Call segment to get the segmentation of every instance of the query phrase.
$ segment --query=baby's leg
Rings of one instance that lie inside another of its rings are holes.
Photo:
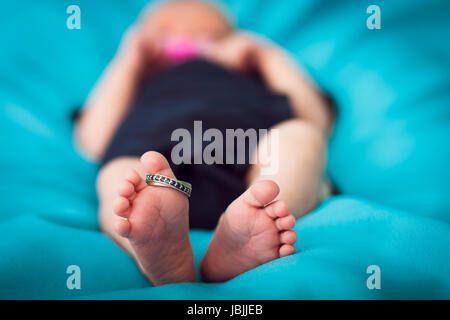
[[[103,231],[109,235],[125,250],[135,259],[144,275],[155,285],[159,285],[171,283],[197,281],[192,248],[189,237],[188,210],[188,204],[187,197],[175,189],[153,186],[147,186],[143,178],[146,173],[158,173],[175,179],[166,159],[161,155],[155,152],[148,152],[140,158],[119,158],[106,165],[100,172],[97,183],[97,187],[100,204],[100,221]]]
[[[226,281],[242,273],[274,259],[295,253],[294,243],[297,237],[295,230],[291,230],[295,224],[295,217],[299,218],[314,208],[320,198],[319,190],[325,158],[324,136],[315,126],[301,120],[294,119],[279,124],[272,129],[279,129],[279,149],[273,148],[252,167],[248,175],[249,189],[230,205],[221,217],[210,244],[200,266],[201,275],[205,281],[213,282]],[[272,140],[269,135],[261,141],[258,147],[268,151],[267,144]],[[274,165],[278,161],[277,170],[267,173],[261,166]]]
[[[325,135],[315,126],[300,119],[293,119],[280,123],[271,129],[278,129],[279,137],[278,141],[273,141],[278,143],[278,150],[272,146],[271,152],[267,152],[271,139],[270,134],[260,141],[258,148],[263,150],[262,155],[252,167],[247,176],[249,186],[256,181],[269,179],[275,181],[281,189],[277,199],[283,200],[288,206],[290,213],[294,215],[297,219],[311,211],[318,203],[321,199],[323,192],[323,173],[326,156],[325,139]],[[277,163],[275,172],[265,172],[262,168],[267,166],[267,164],[273,165]]]

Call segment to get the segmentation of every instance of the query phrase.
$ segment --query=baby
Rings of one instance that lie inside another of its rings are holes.
[[[89,98],[76,124],[76,137],[81,149],[102,164],[97,180],[99,203],[99,217],[102,230],[135,259],[142,272],[153,285],[197,281],[197,276],[188,228],[216,228],[200,267],[201,278],[208,282],[222,282],[274,259],[294,254],[297,235],[293,228],[296,220],[312,210],[323,197],[323,172],[326,138],[332,124],[332,115],[325,100],[282,49],[255,36],[234,30],[228,20],[217,8],[203,1],[166,1],[146,12],[125,35],[118,51]],[[279,144],[277,152],[268,153],[265,159],[257,159],[253,163],[175,164],[170,157],[174,144],[171,134],[178,128],[192,129],[194,121],[202,121],[204,129],[214,128],[224,133],[228,129],[271,129],[258,143],[257,150],[269,150],[272,132],[276,128]],[[164,176],[167,181],[178,183],[178,177],[192,184],[192,197],[163,183],[148,183],[148,174]],[[278,161],[278,171],[268,172],[261,169],[272,161]]]

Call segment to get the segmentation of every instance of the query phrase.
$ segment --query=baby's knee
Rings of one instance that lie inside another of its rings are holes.
[[[325,152],[326,142],[326,138],[324,133],[316,126],[310,123],[300,119],[290,119],[274,126],[272,129],[277,129],[279,134],[279,138],[281,143],[289,143],[290,146],[295,147],[302,148],[303,150],[307,149],[311,150],[311,152],[323,154]]]

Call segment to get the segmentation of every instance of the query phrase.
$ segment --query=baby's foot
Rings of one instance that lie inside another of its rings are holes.
[[[295,252],[294,244],[297,237],[296,232],[291,230],[295,224],[295,218],[288,213],[287,205],[281,201],[272,202],[279,193],[279,188],[275,182],[266,180],[258,182],[253,185],[230,205],[221,217],[215,233],[201,264],[201,272],[204,280],[210,282],[219,282],[228,280],[244,272],[277,258],[289,255]]]
[[[128,238],[134,250],[137,261],[143,273],[155,286],[165,284],[179,282],[196,282],[196,274],[193,253],[189,237],[188,214],[188,200],[184,194],[171,188],[155,186],[148,186],[140,175],[134,169],[129,174],[120,188],[119,195],[115,203],[115,213],[120,216],[116,226],[116,231],[122,236]],[[147,152],[141,158],[141,162],[145,170],[149,173],[156,173],[175,178],[166,159],[161,154],[154,152]]]

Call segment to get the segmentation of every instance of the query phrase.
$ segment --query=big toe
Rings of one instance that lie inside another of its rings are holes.
[[[140,160],[145,170],[149,173],[159,174],[167,176],[171,178],[175,178],[175,177],[166,158],[161,154],[157,152],[153,151],[148,151],[142,155]]]
[[[242,195],[242,199],[248,204],[252,206],[259,207],[263,207],[270,203],[276,198],[280,191],[278,185],[274,181],[268,180],[263,180],[255,183]]]

